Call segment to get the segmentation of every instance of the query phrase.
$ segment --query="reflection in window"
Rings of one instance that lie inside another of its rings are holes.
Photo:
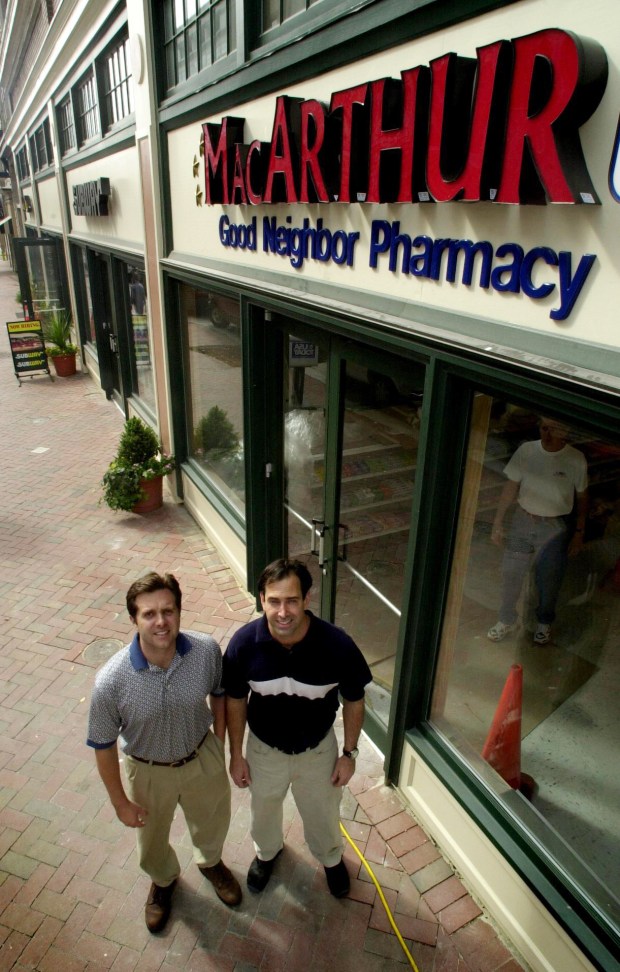
[[[83,284],[83,294],[84,298],[86,315],[85,326],[85,338],[88,343],[95,345],[96,340],[94,319],[92,295],[88,263],[88,257],[86,249],[80,249],[80,256]]]
[[[244,515],[243,412],[240,327],[240,311],[238,301],[210,291],[198,290],[186,285],[180,285],[181,320],[188,387],[186,405],[189,456],[198,462],[210,479],[227,498],[240,515]]]
[[[560,415],[542,415],[481,394],[475,397],[451,580],[432,703],[432,719],[500,798],[512,792],[506,782],[518,789],[509,802],[539,839],[564,847],[562,864],[602,912],[620,919],[620,845],[617,808],[620,804],[620,781],[612,768],[617,761],[620,610],[620,441],[599,438],[569,423]],[[523,680],[521,718],[521,765],[510,780],[510,756],[490,730],[504,685]],[[518,791],[519,769],[534,779],[534,792]]]
[[[143,402],[155,413],[156,409],[153,366],[151,357],[149,331],[148,304],[146,289],[146,277],[144,271],[140,268],[128,266],[126,270],[127,274],[131,317],[131,329],[130,333],[135,370],[135,382],[137,386],[134,390]]]

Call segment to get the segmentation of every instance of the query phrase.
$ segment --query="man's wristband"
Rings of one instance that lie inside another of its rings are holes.
[[[343,748],[343,756],[352,759],[356,759],[359,754],[358,748],[354,748],[349,750]]]

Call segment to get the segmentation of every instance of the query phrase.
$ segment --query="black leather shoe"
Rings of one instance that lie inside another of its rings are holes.
[[[163,887],[152,883],[145,907],[145,921],[149,932],[154,933],[163,929],[167,923],[171,910],[171,901],[173,892],[177,883],[176,878],[169,886]]]
[[[337,865],[330,867],[324,866],[328,887],[332,895],[339,898],[347,895],[350,889],[350,879],[343,859]]]
[[[282,852],[282,848],[272,859],[265,861],[255,857],[250,866],[247,877],[247,885],[249,890],[254,893],[258,893],[264,890],[270,878],[275,862]]]

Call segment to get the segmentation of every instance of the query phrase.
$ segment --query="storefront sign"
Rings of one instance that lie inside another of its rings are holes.
[[[207,204],[388,203],[448,202],[458,200],[503,203],[599,203],[582,151],[579,130],[597,108],[607,84],[607,58],[601,45],[564,30],[551,28],[508,41],[501,40],[478,49],[476,60],[449,53],[402,72],[399,80],[388,78],[363,83],[331,95],[329,108],[317,100],[281,96],[277,97],[270,141],[244,143],[244,118],[230,116],[202,126]]]
[[[289,367],[307,367],[313,365],[317,365],[319,360],[319,350],[318,345],[310,342],[300,340],[292,337],[289,341]]]
[[[110,182],[106,177],[100,179],[73,186],[73,210],[76,215],[93,216],[108,216],[108,199],[110,195]]]
[[[49,373],[49,369],[42,331],[42,326],[39,320],[27,322],[7,322],[7,327],[15,374],[18,378],[22,375],[42,371]]]
[[[536,301],[557,293],[560,303],[548,314],[554,321],[563,321],[570,315],[596,259],[594,254],[582,254],[573,272],[573,254],[569,251],[556,251],[546,246],[537,246],[527,251],[517,243],[505,242],[494,248],[491,242],[446,238],[434,239],[428,235],[401,231],[401,222],[376,219],[371,222],[368,265],[372,270],[386,267],[389,272],[451,283],[516,294],[521,293]],[[309,218],[304,218],[302,226],[293,226],[289,215],[281,225],[274,217],[263,216],[261,240],[257,216],[248,224],[233,224],[225,214],[219,221],[219,240],[225,248],[255,252],[259,246],[264,253],[285,257],[295,269],[300,269],[307,259],[352,267],[361,233],[324,228],[322,217],[313,226]]]

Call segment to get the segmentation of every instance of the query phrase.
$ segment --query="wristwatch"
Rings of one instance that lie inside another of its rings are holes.
[[[356,759],[359,754],[359,749],[357,748],[350,749],[352,750],[343,749],[343,756],[352,759]]]

